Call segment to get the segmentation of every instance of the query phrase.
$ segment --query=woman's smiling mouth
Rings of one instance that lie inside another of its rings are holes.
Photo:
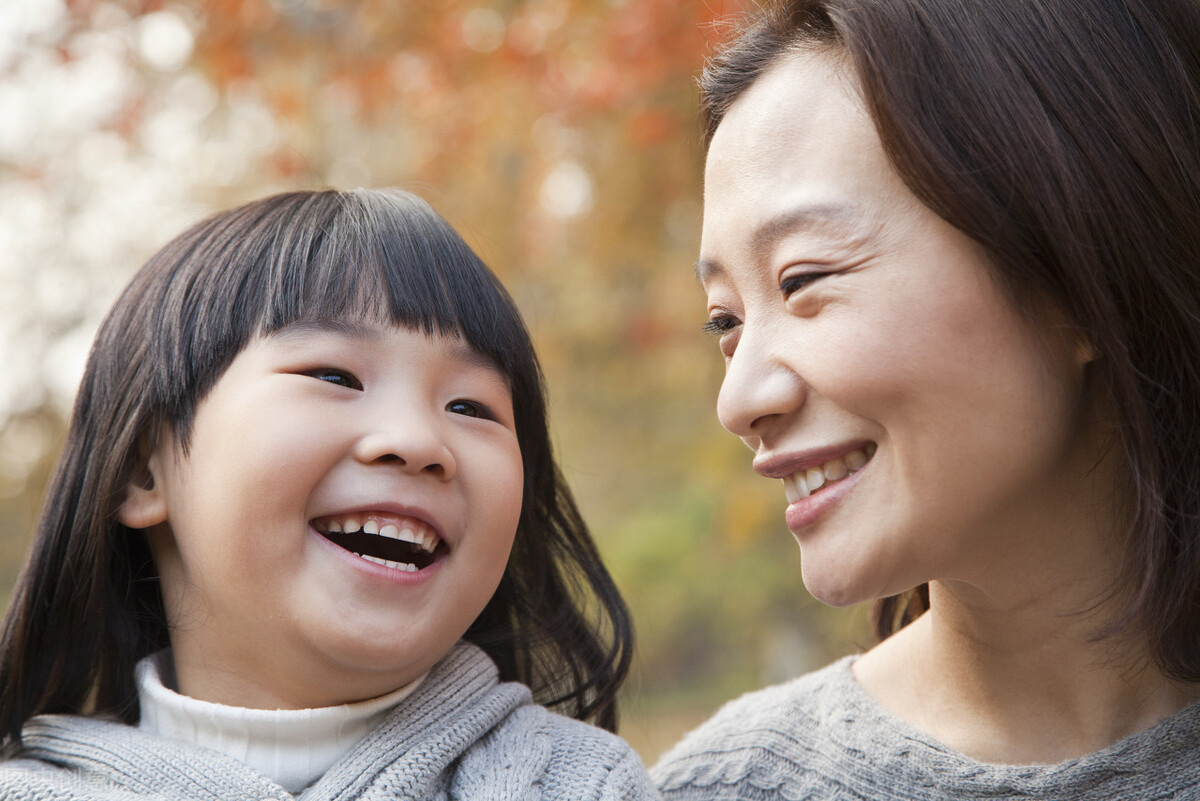
[[[428,524],[413,518],[375,513],[348,513],[314,519],[311,524],[316,531],[338,546],[376,564],[408,572],[416,572],[432,564],[439,554],[447,552],[448,548],[444,542]]]
[[[795,472],[782,478],[787,502],[791,504],[808,497],[814,493],[839,481],[860,469],[869,461],[876,451],[875,443],[868,444],[819,465]]]

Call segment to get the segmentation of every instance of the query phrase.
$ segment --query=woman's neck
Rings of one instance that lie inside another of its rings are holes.
[[[930,586],[930,611],[874,649],[855,663],[855,675],[866,691],[894,714],[960,752],[983,762],[1021,764],[1056,763],[1094,752],[1149,727],[1200,698],[1200,686],[1169,681],[1150,659],[1142,642],[1123,634],[1099,639],[1105,605],[1071,606],[1046,600],[1009,606],[980,603],[974,593],[937,581]]]
[[[988,536],[969,538],[970,547],[947,569],[955,578],[930,582],[930,611],[856,661],[854,671],[863,688],[894,714],[962,753],[987,763],[1054,764],[1096,751],[1149,727],[1200,698],[1200,686],[1169,681],[1151,658],[1146,641],[1137,635],[1137,620],[1112,636],[1103,636],[1122,611],[1122,598],[1112,590],[1121,585],[1126,516],[1118,499],[1130,496],[1118,451],[1095,425],[1075,464],[1050,485],[1000,516]]]

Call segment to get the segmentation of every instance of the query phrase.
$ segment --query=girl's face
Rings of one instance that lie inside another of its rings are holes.
[[[369,324],[297,325],[254,341],[239,354],[199,407],[186,454],[171,435],[157,443],[148,462],[152,485],[133,486],[121,511],[122,523],[147,529],[162,580],[180,692],[205,700],[256,708],[300,708],[331,705],[380,695],[419,677],[450,649],[490,600],[504,572],[521,512],[523,470],[508,383],[498,369],[458,339]]]
[[[781,481],[788,504],[785,519],[802,547],[804,583],[821,601],[841,605],[901,592],[927,580],[941,579],[985,587],[995,576],[1018,573],[1088,509],[1089,468],[1095,465],[1084,402],[1083,373],[1090,352],[1052,312],[1034,327],[993,283],[982,249],[919,202],[893,171],[844,62],[832,53],[790,54],[762,76],[734,105],[716,132],[707,159],[702,245],[697,270],[708,298],[710,328],[717,332],[727,368],[717,407],[721,423],[753,449],[755,471]]]

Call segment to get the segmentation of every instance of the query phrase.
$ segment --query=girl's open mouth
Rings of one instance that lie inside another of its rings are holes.
[[[790,505],[843,479],[862,468],[873,457],[877,446],[872,442],[864,446],[825,463],[790,475],[783,478],[786,499]]]
[[[416,572],[432,564],[439,555],[448,552],[448,548],[428,524],[412,518],[378,514],[349,513],[315,519],[310,523],[316,531],[338,546],[376,564],[409,572]]]

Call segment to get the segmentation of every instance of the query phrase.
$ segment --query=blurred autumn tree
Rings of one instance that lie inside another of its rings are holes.
[[[12,0],[0,13],[0,358],[0,593],[7,593],[29,535],[91,333],[119,287],[147,255],[203,213],[285,188],[401,185],[422,194],[465,235],[511,289],[529,322],[547,372],[559,456],[639,624],[639,661],[629,706],[647,720],[701,696],[697,719],[721,696],[804,670],[845,646],[846,618],[816,611],[800,585],[796,547],[782,522],[782,491],[750,474],[748,454],[716,424],[713,406],[722,367],[715,347],[698,333],[705,309],[691,272],[699,229],[702,155],[696,131],[694,77],[739,2],[728,0],[213,0],[201,3]]]

